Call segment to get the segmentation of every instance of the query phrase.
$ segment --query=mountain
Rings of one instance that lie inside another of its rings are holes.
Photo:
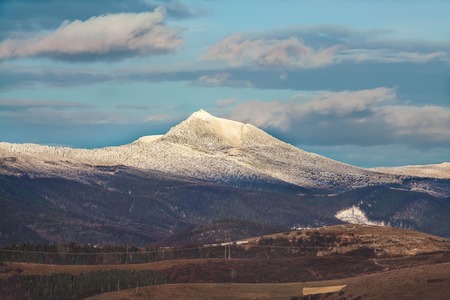
[[[316,154],[304,151],[281,141],[251,125],[215,117],[202,110],[200,110],[162,136],[147,136],[127,145],[92,150],[44,146],[29,144],[16,144],[0,143],[0,152],[3,158],[2,169],[9,169],[11,174],[24,172],[33,176],[42,177],[54,176],[83,181],[78,175],[79,171],[95,172],[95,166],[107,166],[120,165],[147,170],[153,170],[217,182],[241,184],[254,184],[263,183],[262,186],[266,186],[268,182],[298,186],[308,190],[318,190],[339,191],[371,185],[388,184],[401,184],[398,176],[370,171],[335,161]]]
[[[391,174],[411,176],[422,177],[434,178],[445,179],[450,179],[450,162],[445,162],[440,164],[422,165],[405,166],[397,167],[382,167],[370,169],[376,172],[379,172]]]
[[[260,225],[266,228],[312,227],[337,224],[348,221],[353,214],[345,211],[350,209],[364,215],[368,222],[377,222],[416,229],[450,237],[449,199],[450,195],[450,180],[399,175],[364,169],[338,162],[316,154],[304,151],[281,141],[251,125],[215,117],[202,110],[195,113],[163,135],[143,137],[127,145],[95,149],[82,149],[25,144],[0,143],[0,244],[26,241],[45,242],[127,243],[146,244],[164,241],[199,241],[210,232],[215,232],[205,241],[221,240],[260,232]],[[229,219],[246,226],[248,230],[223,230]],[[180,235],[194,228],[196,239],[180,238]]]

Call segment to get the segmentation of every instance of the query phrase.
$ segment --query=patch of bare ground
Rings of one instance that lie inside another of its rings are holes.
[[[314,295],[310,299],[436,299],[450,299],[450,263],[441,263],[400,269],[342,279],[313,282],[306,282],[267,284],[204,283],[184,284],[177,284],[143,287],[138,290],[132,289],[117,292],[107,293],[88,298],[91,299],[200,299],[303,299],[301,292],[304,287],[324,287],[340,285],[348,285],[339,292]]]

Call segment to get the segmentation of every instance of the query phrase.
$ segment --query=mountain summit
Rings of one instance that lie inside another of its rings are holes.
[[[244,124],[236,121],[215,117],[203,110],[194,113],[187,119],[171,129],[162,140],[178,144],[189,145],[201,151],[206,151],[210,152],[221,151],[232,153],[245,146],[252,144],[266,144],[275,139],[263,131],[250,124]]]

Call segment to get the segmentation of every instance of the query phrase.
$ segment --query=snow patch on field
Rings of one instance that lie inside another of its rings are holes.
[[[353,205],[352,207],[338,211],[335,215],[336,218],[343,221],[353,224],[361,224],[372,225],[385,226],[384,222],[370,221],[364,212],[357,206]]]

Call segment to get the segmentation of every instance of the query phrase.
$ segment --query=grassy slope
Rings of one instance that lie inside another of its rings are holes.
[[[109,265],[47,265],[27,263],[6,263],[0,267],[0,279],[15,275],[49,275],[55,273],[69,273],[75,275],[85,272],[100,270],[109,270],[113,269],[126,270],[144,270],[148,269],[157,270],[164,270],[176,266],[183,266],[189,264],[193,264],[204,263],[208,259],[181,259],[179,260],[172,260],[157,262],[142,264],[131,264]],[[214,261],[217,259],[209,259],[209,261]]]
[[[302,287],[313,287],[339,285],[348,285],[344,288],[342,296],[336,293],[330,295],[325,299],[340,299],[341,296],[350,299],[355,299],[359,297],[370,299],[450,299],[450,291],[448,287],[450,283],[450,263],[428,265],[414,267],[342,279],[316,282],[272,284],[182,284],[154,286],[140,288],[138,293],[133,289],[99,295],[87,299],[211,299],[289,299],[294,296],[300,296]]]

